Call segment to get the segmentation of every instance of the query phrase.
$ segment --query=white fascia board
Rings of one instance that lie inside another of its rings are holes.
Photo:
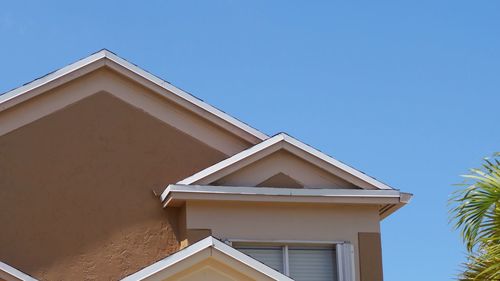
[[[228,186],[211,186],[174,184],[168,186],[162,194],[161,199],[163,202],[169,194],[173,192],[195,193],[226,194],[253,195],[287,196],[315,196],[338,197],[352,197],[375,198],[401,198],[401,192],[394,190],[374,190],[352,189],[329,189],[295,188],[284,188],[262,187],[250,187]]]
[[[105,53],[102,50],[85,58],[64,67],[17,88],[7,92],[0,94],[0,111],[4,110],[13,106],[34,96],[39,93],[32,93],[32,91],[43,86],[48,84],[62,77],[70,74],[78,70],[96,62],[101,60],[106,57]]]
[[[255,143],[267,139],[268,136],[233,117],[210,105],[154,75],[148,72],[107,50],[102,50],[98,52],[49,74],[20,87],[0,95],[0,111],[4,110],[41,93],[34,90],[44,86],[48,86],[57,80],[71,75],[70,79],[74,79],[88,73],[84,72],[73,75],[81,69],[96,63],[102,62],[99,67],[106,65],[112,68],[117,65],[165,90],[172,93],[179,98],[178,103],[181,102],[181,106],[188,106],[190,110],[199,109],[207,113],[201,116],[208,119],[222,127],[233,131],[235,134],[244,138],[251,143]],[[161,92],[164,97],[171,99],[173,97]],[[239,133],[234,130],[236,128],[242,131]],[[130,76],[130,72],[125,74]],[[55,83],[54,87],[59,85]]]
[[[161,195],[161,199],[163,203],[164,207],[175,206],[182,204],[187,201],[193,200],[257,202],[292,203],[299,203],[348,204],[373,204],[377,205],[386,204],[401,204],[401,192],[394,190],[373,190],[351,189],[306,189],[284,188],[260,187],[243,187],[221,186],[174,185],[169,185]]]
[[[259,152],[284,140],[282,134],[278,134],[268,139],[245,150],[215,164],[205,169],[200,171],[189,177],[176,183],[182,185],[187,185],[196,183],[196,182],[220,171],[242,160]]]
[[[261,141],[267,139],[268,136],[252,127],[222,111],[210,105],[190,94],[178,88],[164,80],[152,74],[133,64],[111,52],[107,50],[103,50],[107,59],[131,71],[166,90],[173,93],[184,101],[191,105],[193,105],[207,112],[229,124],[235,126],[253,136]]]
[[[0,279],[10,280],[31,281],[36,281],[38,280],[34,278],[9,265],[2,262],[0,262]]]
[[[285,143],[298,150],[304,152],[313,156],[319,160],[323,161],[332,166],[343,171],[380,190],[394,190],[393,188],[357,170],[311,147],[284,133],[280,133],[256,145],[233,156],[211,166],[181,181],[177,182],[177,184],[194,184],[203,179],[221,172],[228,167],[237,163],[270,147],[281,144],[284,149],[288,149],[284,145]],[[295,153],[293,153],[300,157],[302,156]]]
[[[204,250],[211,247],[216,250],[250,267],[259,272],[276,280],[291,281],[293,280],[269,267],[242,253],[226,244],[219,241],[211,236],[210,236],[185,248],[137,272],[122,279],[122,281],[140,281],[159,273],[163,270]]]
[[[365,174],[343,163],[308,145],[288,135],[283,134],[284,141],[324,161],[364,181],[380,189],[385,190],[394,190],[393,188]]]

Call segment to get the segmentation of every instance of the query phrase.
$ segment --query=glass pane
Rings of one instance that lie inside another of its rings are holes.
[[[276,270],[283,273],[283,256],[282,247],[240,247],[236,246],[235,248],[240,251],[251,257]]]
[[[297,281],[333,281],[337,280],[336,273],[336,256],[333,248],[305,247],[289,247],[289,257],[290,277]]]

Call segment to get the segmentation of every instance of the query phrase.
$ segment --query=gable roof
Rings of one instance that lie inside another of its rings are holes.
[[[250,148],[232,156],[189,177],[176,183],[186,185],[205,185],[210,184],[217,180],[275,152],[283,149],[335,175],[361,188],[366,189],[393,190],[393,188],[341,162],[307,145],[284,133],[280,133]]]
[[[207,258],[212,257],[216,259],[227,258],[237,262],[242,265],[249,267],[255,271],[266,276],[272,280],[293,281],[290,278],[254,259],[246,255],[226,244],[210,236],[193,244],[137,272],[122,279],[122,281],[156,280],[163,280],[173,274],[166,271],[175,265],[194,257],[204,251],[208,249],[212,250]]]
[[[54,88],[103,67],[108,67],[154,91],[159,93],[163,97],[193,112],[253,144],[257,143],[268,138],[268,136],[244,123],[182,90],[105,49],[102,50],[87,57],[17,88],[0,95],[0,112],[8,109],[20,103],[28,100]]]

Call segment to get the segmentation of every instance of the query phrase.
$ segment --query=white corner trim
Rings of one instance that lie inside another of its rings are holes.
[[[297,152],[303,152],[317,159],[326,163],[332,167],[339,169],[377,189],[386,190],[393,190],[393,188],[357,170],[311,147],[284,133],[280,133],[254,146],[203,170],[181,181],[177,182],[177,184],[196,184],[203,179],[217,177],[218,174],[222,174],[221,177],[224,177],[223,171],[229,167],[238,163],[249,157],[257,154],[271,147],[281,145],[280,148],[286,149],[305,160],[310,162],[310,159],[304,159],[304,155],[297,154]],[[259,159],[269,155],[263,152],[263,154]],[[295,149],[298,151],[293,151]]]
[[[36,281],[38,280],[34,278],[9,265],[2,262],[0,262],[0,279],[10,280],[31,281]]]
[[[150,83],[169,93],[155,91],[165,97],[173,100],[182,106],[201,115],[201,117],[208,119],[213,122],[254,144],[259,142],[268,138],[268,136],[233,117],[178,88],[107,50],[102,50],[98,52],[49,74],[35,80],[25,85],[0,95],[0,112],[14,106],[19,103],[36,96],[60,84],[55,82],[61,80],[73,80],[97,68],[105,66],[118,70],[131,78],[134,74],[144,79],[142,80]],[[151,85],[143,85],[147,87],[151,87]]]
[[[206,249],[212,248],[242,263],[267,276],[275,280],[290,281],[293,280],[254,259],[244,254],[224,243],[219,241],[211,236],[208,237],[185,248],[137,272],[122,279],[122,281],[139,281],[151,277],[165,269]]]

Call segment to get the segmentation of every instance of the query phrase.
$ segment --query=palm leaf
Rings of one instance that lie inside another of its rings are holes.
[[[469,253],[468,261],[464,265],[464,270],[458,279],[463,281],[476,280],[500,280],[500,160],[499,162],[500,153],[496,153],[492,159],[486,159],[481,169],[471,169],[469,174],[463,176],[466,181],[459,186],[464,187],[454,192],[450,200],[451,208],[451,220],[454,221],[454,228],[459,229],[463,240]]]

